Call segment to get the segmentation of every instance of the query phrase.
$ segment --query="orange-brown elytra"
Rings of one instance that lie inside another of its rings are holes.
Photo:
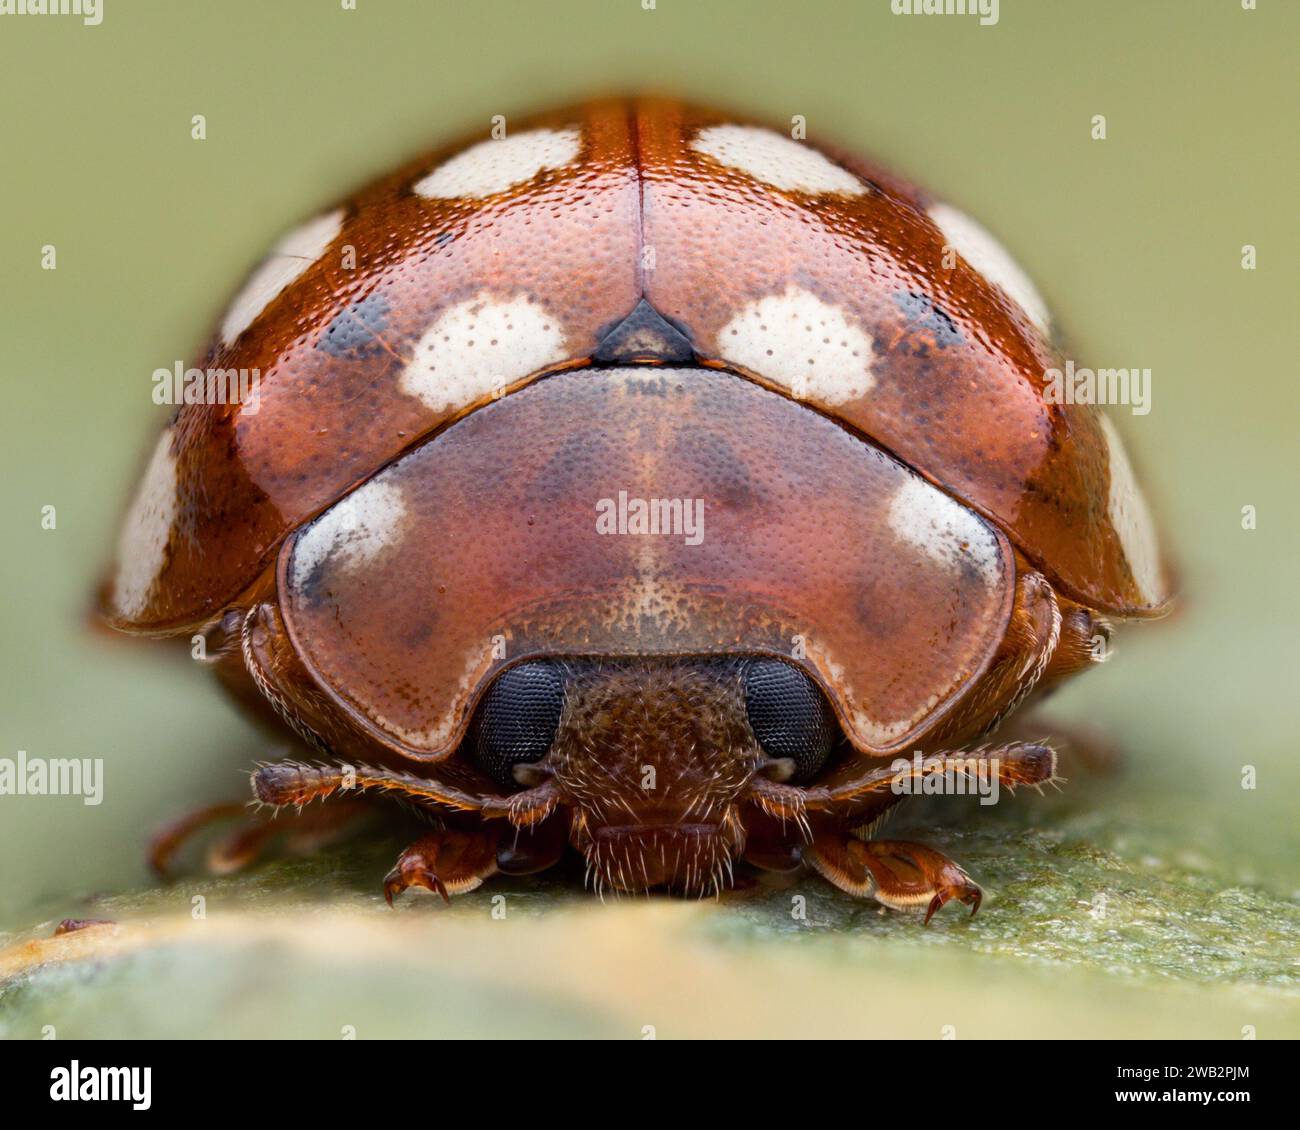
[[[160,636],[203,632],[221,679],[245,701],[269,707],[313,753],[254,771],[253,791],[264,805],[301,808],[298,827],[317,834],[331,814],[400,798],[427,810],[432,824],[386,877],[387,898],[414,884],[449,897],[495,874],[536,872],[577,851],[596,889],[702,892],[727,886],[738,862],[784,870],[807,865],[844,890],[929,916],[950,899],[978,908],[980,889],[956,864],[921,845],[874,838],[873,827],[914,786],[941,773],[1013,786],[1051,780],[1056,758],[1049,746],[988,739],[1009,713],[1097,659],[1114,619],[1158,617],[1172,600],[1150,517],[1114,428],[1093,408],[1044,397],[1045,371],[1060,363],[1046,307],[1028,278],[987,232],[948,204],[857,158],[714,112],[666,100],[632,98],[560,110],[418,159],[285,236],[224,312],[205,364],[263,374],[255,401],[183,404],[158,442],[128,517],[102,600],[107,622],[125,632]],[[253,858],[270,835],[260,814],[213,856],[225,868]],[[199,825],[230,813],[219,805],[168,829],[156,843],[160,866]]]

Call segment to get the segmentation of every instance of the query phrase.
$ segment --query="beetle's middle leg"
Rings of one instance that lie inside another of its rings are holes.
[[[159,829],[150,840],[146,859],[154,872],[163,880],[171,877],[175,860],[184,847],[209,828],[219,824],[235,821],[233,828],[213,842],[206,855],[206,869],[210,874],[223,875],[239,871],[257,861],[277,839],[293,854],[306,854],[351,835],[374,808],[370,803],[351,801],[328,808],[292,812],[278,818],[273,814],[253,813],[242,803],[219,803],[195,810]]]

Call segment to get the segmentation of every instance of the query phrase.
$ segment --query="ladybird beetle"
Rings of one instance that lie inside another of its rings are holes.
[[[563,110],[416,160],[283,238],[231,302],[207,354],[208,365],[263,374],[256,397],[180,406],[154,449],[101,595],[104,617],[121,632],[160,636],[201,633],[222,680],[243,699],[267,705],[316,755],[255,768],[255,799],[307,825],[339,807],[401,798],[427,816],[427,829],[384,879],[387,899],[413,885],[447,895],[473,889],[494,873],[529,874],[576,852],[597,890],[703,893],[729,885],[737,861],[779,871],[808,866],[844,891],[929,917],[950,899],[978,908],[981,890],[960,867],[929,848],[874,835],[909,783],[983,773],[1006,788],[1052,781],[1056,755],[1046,743],[981,744],[1014,709],[1097,660],[1113,619],[1158,617],[1172,600],[1151,518],[1115,429],[1091,406],[1048,402],[1044,372],[1061,362],[1044,302],[1008,253],[973,219],[855,156],[672,99],[614,99]],[[246,861],[271,834],[261,809],[215,855],[227,867]],[[159,835],[153,857],[162,868],[180,842],[228,806],[197,812]]]

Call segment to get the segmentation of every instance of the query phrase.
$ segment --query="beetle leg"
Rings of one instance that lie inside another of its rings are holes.
[[[450,902],[450,895],[472,891],[498,870],[497,857],[499,836],[496,830],[467,832],[446,829],[428,833],[404,851],[384,880],[384,895],[390,906],[395,896],[411,886],[419,886],[439,894],[445,902]]]
[[[478,812],[486,819],[506,819],[516,827],[530,827],[540,823],[553,813],[559,803],[559,793],[552,782],[545,781],[533,788],[503,796],[473,794],[448,783],[401,771],[363,765],[310,765],[300,762],[287,761],[259,766],[252,775],[251,784],[254,797],[258,802],[276,807],[303,807],[314,801],[324,801],[341,793],[387,794],[436,811],[441,808]]]
[[[147,857],[150,865],[161,878],[169,878],[174,858],[183,847],[211,825],[236,818],[240,820],[234,829],[216,841],[208,851],[206,865],[208,872],[217,875],[229,874],[242,869],[257,860],[274,839],[283,836],[287,847],[296,854],[304,854],[349,833],[359,816],[370,810],[367,804],[349,801],[330,808],[293,813],[283,817],[254,815],[245,804],[231,803],[215,804],[189,813],[159,830],[151,839]]]
[[[302,807],[316,800],[325,800],[339,793],[356,792],[389,793],[423,805],[475,811],[484,807],[484,800],[448,784],[408,773],[363,765],[311,765],[291,760],[259,766],[252,775],[251,784],[255,798],[260,802],[277,807],[292,806]]]
[[[1080,605],[1058,598],[1061,609],[1061,622],[1058,642],[1034,690],[1032,698],[1040,698],[1067,678],[1094,665],[1106,662],[1112,654],[1113,627],[1108,619]]]
[[[829,812],[844,815],[866,809],[880,809],[880,801],[897,800],[906,792],[915,791],[910,784],[936,774],[989,775],[996,773],[999,786],[1012,789],[1022,785],[1036,786],[1056,780],[1056,754],[1052,747],[1039,743],[1012,742],[1001,745],[960,751],[937,752],[914,758],[903,758],[871,768],[857,776],[822,785],[798,787],[756,776],[750,783],[750,795],[763,811],[782,820],[800,820],[806,812]],[[906,791],[900,787],[905,781],[910,785]]]
[[[271,817],[254,817],[212,845],[207,856],[207,870],[216,875],[233,873],[255,862],[275,839],[282,837],[286,849],[294,855],[306,855],[337,841],[352,833],[362,818],[374,810],[369,803],[358,800],[349,800],[327,807]]]
[[[207,871],[213,875],[227,875],[242,870],[257,860],[280,831],[270,820],[253,819],[244,823],[212,844],[207,853],[206,860]]]
[[[1032,706],[1027,716],[1023,711],[1007,723],[1002,732],[1006,737],[1048,733],[1068,773],[1078,770],[1101,776],[1114,775],[1123,764],[1123,752],[1105,729],[1085,722],[1063,722]]]
[[[151,838],[147,849],[146,858],[152,870],[161,878],[169,878],[171,871],[171,864],[181,848],[202,830],[216,823],[247,815],[246,805],[239,803],[224,803],[206,806],[190,812],[160,828]]]
[[[863,841],[840,832],[819,833],[803,854],[804,860],[836,887],[858,897],[870,897],[893,910],[918,912],[924,909],[926,923],[947,902],[954,900],[970,905],[972,917],[979,908],[982,898],[981,890],[958,865],[931,848],[907,841]]]

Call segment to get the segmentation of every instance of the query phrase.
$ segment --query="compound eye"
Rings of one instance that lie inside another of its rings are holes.
[[[772,659],[754,659],[744,669],[744,684],[748,717],[752,731],[765,752],[774,759],[791,759],[795,765],[794,781],[807,781],[824,765],[838,736],[838,726],[832,709],[818,686],[803,672],[789,663]]]
[[[549,751],[557,730],[564,698],[563,680],[555,665],[547,661],[525,662],[506,670],[494,682],[478,704],[467,738],[468,747],[474,759],[498,783],[509,788],[516,785],[512,772],[517,764],[537,762]]]

